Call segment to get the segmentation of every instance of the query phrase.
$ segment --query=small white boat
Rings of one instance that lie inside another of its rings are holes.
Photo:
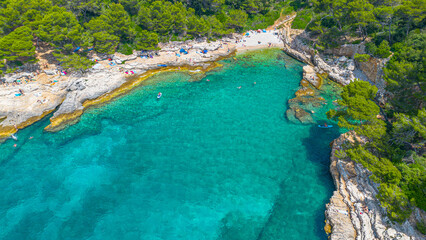
[[[162,97],[162,93],[160,91],[157,96],[157,99],[160,99]]]
[[[17,136],[13,134],[12,133],[11,138],[15,140],[15,141],[18,140]]]

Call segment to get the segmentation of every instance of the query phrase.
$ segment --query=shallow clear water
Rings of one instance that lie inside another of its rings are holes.
[[[141,87],[106,105],[88,110],[77,124],[57,133],[44,133],[43,129],[48,123],[47,118],[19,132],[17,142],[9,140],[0,146],[0,239],[122,239],[173,240],[230,239],[235,240],[326,239],[323,229],[325,204],[332,193],[333,185],[328,169],[330,141],[337,136],[336,129],[321,129],[313,125],[295,125],[285,119],[286,101],[292,98],[301,78],[302,65],[286,56],[283,61],[279,50],[265,50],[237,56],[236,60],[225,60],[223,68],[215,70],[199,81],[184,73],[160,74],[145,81]],[[324,119],[325,108],[315,113],[316,119]],[[155,95],[161,91],[164,96],[158,101]]]

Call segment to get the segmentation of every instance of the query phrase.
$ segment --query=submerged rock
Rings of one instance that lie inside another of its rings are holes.
[[[313,96],[315,95],[315,91],[313,89],[309,88],[301,88],[303,89],[298,89],[300,90],[296,91],[295,95],[298,97],[307,96]]]
[[[293,104],[290,108],[286,110],[286,115],[287,119],[294,123],[299,123],[306,124],[313,123],[315,122],[312,117],[310,113],[303,109]]]
[[[290,108],[286,110],[286,118],[290,121],[294,123],[298,123],[300,122],[296,119],[295,114],[295,110],[294,112],[293,108]]]
[[[300,122],[305,124],[310,123],[314,123],[314,121],[311,115],[311,114],[300,108],[294,108],[295,116]]]

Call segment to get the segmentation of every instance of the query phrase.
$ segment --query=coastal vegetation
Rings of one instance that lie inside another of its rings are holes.
[[[65,61],[65,68],[85,70],[88,51],[94,51],[104,54],[111,54],[118,51],[124,54],[131,54],[133,50],[153,50],[158,49],[158,42],[176,41],[204,37],[213,40],[233,33],[251,29],[265,28],[273,24],[280,16],[281,10],[287,3],[279,0],[245,0],[241,1],[227,0],[176,0],[172,1],[162,0],[89,0],[75,1],[53,0],[4,0],[0,4],[0,70],[12,72],[16,67],[26,63],[35,61],[35,53],[36,47],[49,46],[55,49],[55,56],[59,62]]]
[[[367,62],[372,58],[389,59],[383,70],[383,77],[386,82],[386,91],[381,93],[381,98],[377,95],[378,89],[366,81],[356,81],[344,87],[337,110],[328,111],[328,118],[338,120],[340,127],[355,131],[360,138],[353,143],[349,143],[337,154],[342,157],[348,157],[360,163],[372,172],[372,179],[380,185],[378,197],[392,220],[402,222],[410,216],[414,206],[426,211],[426,161],[425,152],[426,130],[426,117],[425,102],[426,98],[425,67],[426,31],[426,2],[422,0],[386,0],[382,1],[368,0],[315,0],[302,2],[303,11],[313,11],[312,19],[305,28],[313,38],[309,44],[319,52],[348,43],[363,43],[366,47],[366,54],[355,54],[354,59],[359,62]],[[418,223],[418,230],[424,229],[424,223]]]
[[[411,213],[412,207],[416,206],[424,210],[426,209],[425,191],[426,187],[426,158],[424,154],[424,145],[426,137],[426,111],[423,107],[409,114],[398,112],[389,106],[383,110],[384,115],[380,116],[380,107],[375,100],[377,88],[364,81],[356,81],[344,87],[339,104],[339,110],[329,110],[328,117],[339,120],[339,126],[345,128],[354,130],[361,137],[359,141],[348,143],[338,153],[339,157],[348,157],[360,163],[372,172],[372,180],[380,184],[378,197],[386,208],[391,219],[400,222],[404,221]]]
[[[400,222],[404,221],[412,213],[412,207],[416,206],[424,210],[426,209],[426,160],[425,153],[426,125],[426,111],[423,104],[424,99],[412,97],[411,100],[416,101],[405,107],[400,109],[401,105],[394,105],[390,103],[385,106],[380,106],[376,99],[377,88],[364,81],[356,81],[344,87],[341,95],[342,99],[338,101],[339,110],[331,110],[327,113],[329,118],[337,119],[340,127],[354,130],[361,137],[359,141],[349,143],[337,154],[341,157],[348,157],[360,163],[372,172],[372,180],[380,184],[378,197],[386,208],[391,219]],[[391,82],[387,90],[394,95],[402,94],[398,88],[393,92],[394,87]],[[397,84],[408,84],[399,80]],[[384,70],[389,71],[389,66]]]

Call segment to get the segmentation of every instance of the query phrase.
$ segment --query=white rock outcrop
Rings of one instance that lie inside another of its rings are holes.
[[[334,240],[396,240],[421,240],[426,238],[422,234],[415,230],[413,226],[407,221],[403,224],[396,224],[391,222],[386,215],[386,212],[376,197],[378,193],[378,185],[370,180],[371,173],[361,165],[349,159],[342,159],[337,156],[336,151],[340,149],[343,143],[354,136],[352,131],[342,135],[333,142],[331,157],[330,169],[336,188],[330,200],[326,207],[326,230],[330,231],[329,239]]]

